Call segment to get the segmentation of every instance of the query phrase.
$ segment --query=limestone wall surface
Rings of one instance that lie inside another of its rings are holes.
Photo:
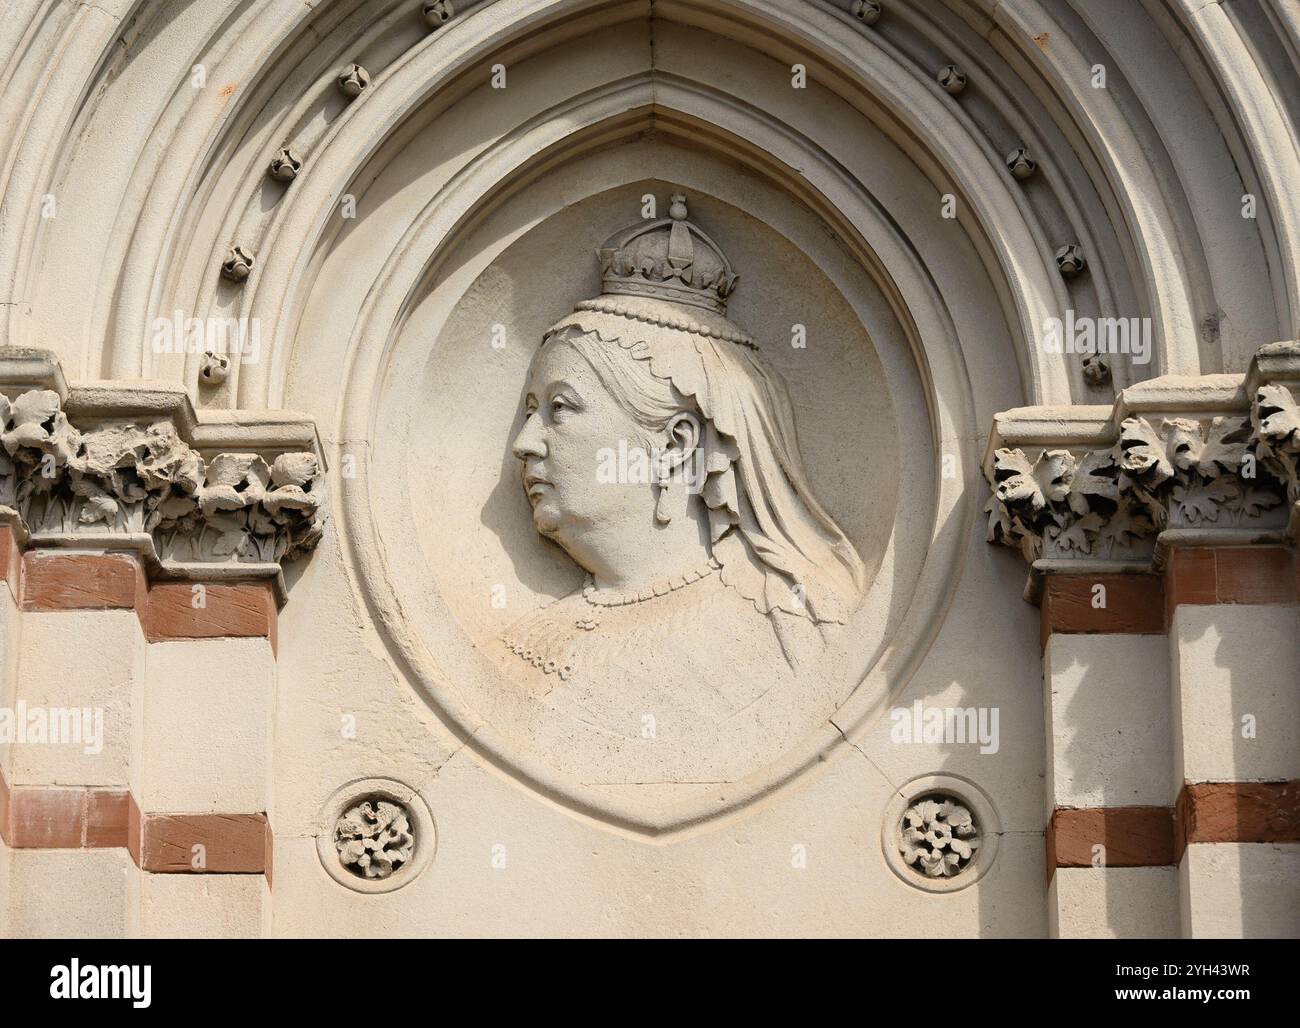
[[[1296,744],[1300,509],[1300,6],[1287,0],[350,0],[14,0],[0,28],[0,936],[79,937],[492,936],[1273,937],[1300,933],[1300,745]]]

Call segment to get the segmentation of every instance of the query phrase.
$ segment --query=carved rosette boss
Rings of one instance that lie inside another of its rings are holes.
[[[415,840],[408,812],[403,804],[380,798],[369,798],[358,803],[346,811],[337,821],[334,832],[335,843],[341,863],[352,873],[366,879],[386,879],[411,861]]]
[[[970,809],[951,797],[939,795],[921,799],[909,806],[900,825],[900,853],[907,864],[929,878],[951,877],[962,873],[970,864],[981,844],[979,827]]]

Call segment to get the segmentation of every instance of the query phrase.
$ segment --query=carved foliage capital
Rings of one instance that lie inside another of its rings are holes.
[[[1284,386],[1262,386],[1274,407],[1257,401],[1250,415],[1202,418],[1130,416],[1121,423],[1118,440],[1109,448],[1079,454],[1063,449],[1046,449],[1031,460],[1021,449],[997,449],[988,478],[994,494],[988,504],[988,540],[1018,547],[1029,561],[1044,557],[1079,557],[1117,559],[1134,554],[1166,528],[1251,528],[1266,512],[1296,498],[1295,463],[1300,447],[1300,428],[1294,398]]]
[[[1251,420],[1258,456],[1268,471],[1286,486],[1288,499],[1293,503],[1300,503],[1300,484],[1298,480],[1297,464],[1300,460],[1300,406],[1294,392],[1284,384],[1272,383],[1260,385],[1256,390],[1252,403]]]
[[[316,456],[308,452],[279,453],[269,461],[254,453],[220,453],[207,460],[180,438],[172,421],[109,420],[82,431],[70,423],[57,392],[33,388],[11,399],[0,393],[0,506],[16,511],[31,533],[143,533],[151,535],[159,558],[182,562],[267,563],[286,561],[315,547],[321,535],[322,476]]]

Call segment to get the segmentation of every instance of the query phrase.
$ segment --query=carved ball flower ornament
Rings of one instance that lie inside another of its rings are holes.
[[[241,246],[235,245],[229,250],[226,258],[221,266],[221,275],[229,281],[241,282],[248,278],[255,261],[254,256]]]
[[[1055,261],[1062,275],[1067,278],[1072,278],[1081,274],[1088,266],[1081,247],[1076,244],[1068,244],[1058,249],[1055,255]]]
[[[282,147],[269,164],[268,173],[275,181],[289,182],[296,178],[302,167],[302,161],[296,151],[289,147]]]
[[[455,14],[452,0],[427,0],[422,5],[421,11],[422,17],[428,27],[435,30],[447,23]]]
[[[347,66],[340,74],[337,80],[338,89],[347,97],[354,98],[360,95],[370,83],[370,75],[365,68],[358,64],[354,63]]]
[[[1105,385],[1111,381],[1111,371],[1109,365],[1100,355],[1093,354],[1084,358],[1082,365],[1083,376],[1090,386],[1100,387]]]
[[[854,0],[850,8],[852,15],[867,25],[874,25],[879,19],[883,11],[882,4],[876,0]]]
[[[226,354],[208,350],[202,357],[199,372],[200,381],[204,384],[213,386],[221,384],[228,378],[230,369],[230,357]]]
[[[1036,161],[1030,156],[1027,148],[1020,146],[1006,155],[1006,165],[1015,177],[1022,180],[1031,177],[1035,172],[1037,165]]]
[[[941,69],[937,75],[937,80],[943,89],[951,95],[958,95],[965,89],[967,82],[967,76],[954,65],[950,64]]]

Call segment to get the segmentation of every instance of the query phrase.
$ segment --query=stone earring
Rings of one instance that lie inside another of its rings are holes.
[[[672,518],[670,496],[673,486],[671,469],[667,458],[659,458],[656,474],[658,492],[655,509],[655,518],[657,523],[663,525],[670,523]]]

